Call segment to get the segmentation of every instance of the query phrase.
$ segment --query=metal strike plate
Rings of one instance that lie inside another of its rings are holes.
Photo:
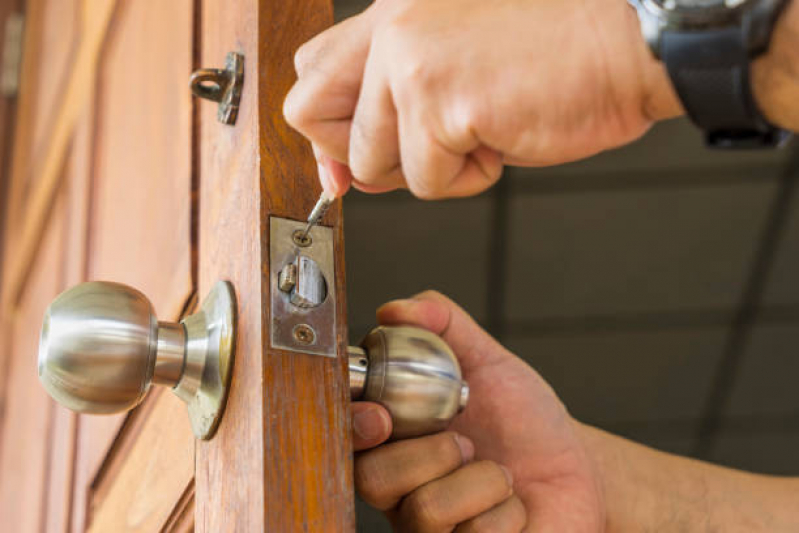
[[[333,239],[334,233],[332,228],[317,226],[311,229],[308,240],[304,241],[297,238],[307,223],[275,217],[270,217],[270,288],[271,310],[271,347],[280,349],[329,357],[337,357],[335,269]],[[301,263],[303,258],[312,260],[318,270],[314,275],[323,275],[327,288],[325,297],[321,304],[312,306],[298,305],[296,294],[293,302],[291,290],[287,290],[286,273],[281,274],[288,265]]]

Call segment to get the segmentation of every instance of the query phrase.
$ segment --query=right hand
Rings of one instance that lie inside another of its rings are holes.
[[[378,404],[359,402],[352,405],[355,449],[355,485],[364,501],[385,512],[397,531],[429,532],[450,531],[489,531],[499,533],[524,530],[566,532],[596,532],[605,530],[605,509],[601,485],[577,431],[577,426],[551,388],[531,367],[497,343],[454,303],[438,293],[426,292],[411,299],[391,302],[378,310],[378,322],[388,325],[408,324],[424,328],[442,336],[459,358],[463,374],[470,387],[470,403],[446,433],[384,444],[391,431],[390,415]]]
[[[310,140],[321,164],[323,186],[338,197],[351,185],[371,193],[403,187],[419,197],[429,199],[470,196],[487,189],[499,179],[503,165],[548,166],[581,159],[635,140],[655,121],[683,112],[661,63],[654,58],[644,40],[634,9],[624,0],[501,0],[396,0],[375,2],[363,13],[339,23],[303,45],[294,58],[299,79],[284,102],[286,120]]]

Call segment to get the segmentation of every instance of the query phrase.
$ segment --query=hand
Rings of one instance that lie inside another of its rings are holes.
[[[364,501],[385,512],[399,531],[522,531],[587,532],[604,531],[605,511],[603,496],[594,468],[582,444],[577,426],[550,387],[531,367],[505,349],[479,327],[463,310],[438,293],[428,292],[410,299],[389,303],[377,311],[381,324],[408,324],[426,328],[442,336],[457,355],[471,392],[469,406],[456,418],[447,433],[381,445],[391,433],[390,416],[380,405],[366,403],[353,403],[354,443],[359,452],[355,461],[355,484]]]
[[[384,0],[321,34],[301,47],[294,58],[299,78],[284,104],[287,121],[312,141],[318,159],[323,163],[322,186],[340,196],[350,184],[372,193],[405,186],[422,199],[475,195],[497,182],[504,164],[543,166],[577,160],[632,141],[644,133],[654,120],[680,114],[681,108],[662,65],[653,58],[642,37],[635,11],[623,0],[499,0]]]

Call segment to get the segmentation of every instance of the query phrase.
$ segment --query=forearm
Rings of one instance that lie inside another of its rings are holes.
[[[579,430],[600,479],[606,504],[608,532],[667,531],[694,532],[716,531],[735,532],[763,532],[799,531],[799,479],[773,477],[746,473],[660,452],[581,424]]]
[[[752,72],[753,89],[757,102],[765,116],[774,124],[793,131],[799,131],[799,0],[792,0],[780,17],[774,31],[769,51],[755,62]]]

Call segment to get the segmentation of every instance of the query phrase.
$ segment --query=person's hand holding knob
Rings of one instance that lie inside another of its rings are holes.
[[[547,383],[528,365],[497,343],[455,304],[438,293],[427,292],[410,299],[391,302],[378,310],[378,321],[385,325],[413,325],[442,336],[459,358],[464,380],[470,384],[470,399],[467,408],[455,419],[447,432],[385,443],[392,433],[391,415],[377,403],[359,402],[353,403],[353,437],[356,451],[355,468],[356,489],[366,502],[384,512],[398,531],[519,531],[534,524],[541,531],[600,531],[604,523],[602,494],[591,462],[583,446],[578,427]]]

